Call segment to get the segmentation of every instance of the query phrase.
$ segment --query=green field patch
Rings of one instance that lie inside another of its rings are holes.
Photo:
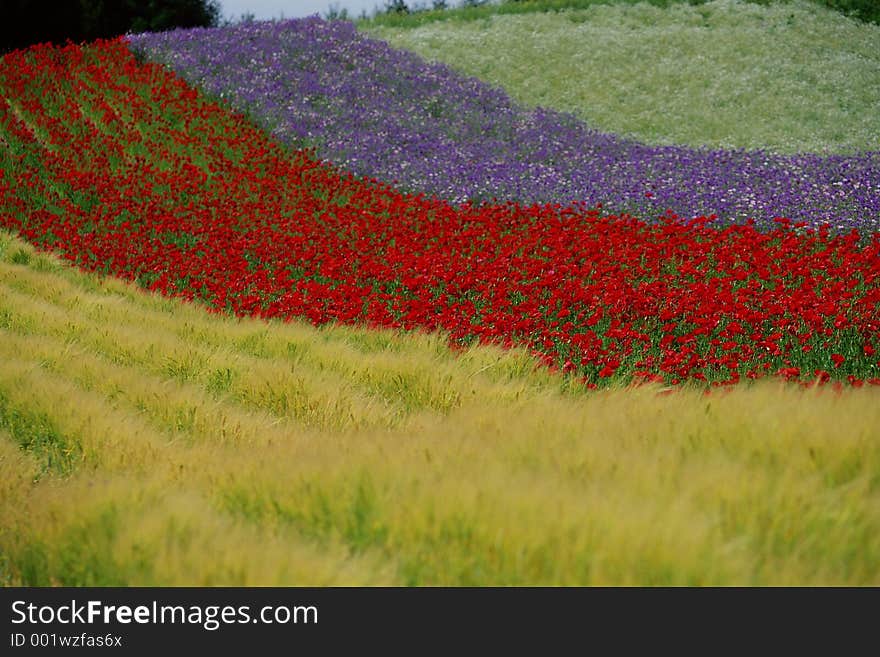
[[[675,3],[584,2],[582,8],[559,7],[559,11],[519,14],[531,3],[513,3],[509,8],[482,8],[484,20],[477,21],[400,19],[387,18],[359,23],[362,31],[498,86],[526,106],[541,106],[574,113],[598,130],[631,136],[651,144],[683,144],[697,147],[763,149],[782,153],[815,152],[845,153],[880,149],[880,85],[876,84],[880,54],[880,25],[857,22],[829,9],[804,1],[768,4],[718,1],[699,4]]]

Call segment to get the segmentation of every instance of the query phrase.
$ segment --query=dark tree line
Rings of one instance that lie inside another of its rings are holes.
[[[41,42],[63,43],[68,40],[76,42],[113,37],[129,32],[158,31],[179,27],[214,26],[220,23],[221,11],[218,0],[0,0],[0,53]]]

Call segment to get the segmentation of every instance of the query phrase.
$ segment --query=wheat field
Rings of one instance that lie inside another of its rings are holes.
[[[646,387],[591,392],[535,366],[527,353],[479,347],[453,354],[443,337],[232,318],[209,313],[197,306],[145,293],[127,283],[90,277],[4,233],[0,244],[0,581],[8,585],[235,585],[880,584],[880,389],[810,389],[770,382],[706,394],[699,389]]]

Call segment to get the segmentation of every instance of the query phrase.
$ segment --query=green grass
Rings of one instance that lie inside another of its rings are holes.
[[[645,584],[880,584],[880,390],[810,390],[769,382],[706,395],[694,389],[665,390],[654,386],[592,393],[536,367],[526,353],[478,347],[453,355],[443,337],[230,318],[207,313],[197,306],[144,293],[130,284],[87,276],[5,234],[0,248],[0,581],[14,585]]]
[[[590,4],[586,9],[527,14],[499,14],[500,8],[483,7],[479,20],[428,21],[415,26],[389,26],[376,21],[359,24],[368,34],[498,85],[525,106],[544,106],[572,112],[599,130],[627,135],[649,143],[771,150],[784,153],[808,151],[842,153],[880,149],[880,25],[858,22],[815,4],[797,1],[766,6],[732,0],[719,0],[699,5],[671,3],[668,9],[645,3]]]
[[[668,7],[675,4],[702,5],[712,0],[492,0],[472,7],[451,2],[446,10],[431,9],[419,2],[411,3],[410,13],[401,13],[380,11],[358,20],[362,25],[400,27],[404,28],[421,26],[433,22],[450,20],[459,22],[485,19],[495,15],[516,15],[563,11],[575,9],[589,9],[596,5],[645,3],[658,7]],[[814,4],[834,10],[853,19],[880,24],[880,4],[873,0],[808,0]],[[745,0],[753,4],[768,5],[775,2],[786,3],[793,0]]]

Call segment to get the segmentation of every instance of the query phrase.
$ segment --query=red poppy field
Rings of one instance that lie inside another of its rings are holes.
[[[880,383],[880,235],[836,235],[783,219],[771,233],[748,226],[719,227],[714,217],[693,219],[605,216],[600,208],[503,204],[455,206],[429,198],[402,194],[376,181],[355,179],[306,153],[282,149],[240,116],[205,98],[161,67],[137,62],[122,40],[86,46],[38,47],[5,56],[0,67],[3,176],[0,182],[0,224],[38,246],[60,254],[87,271],[133,280],[148,289],[204,303],[217,312],[445,332],[454,346],[478,341],[529,347],[544,363],[596,386],[620,380],[697,381],[718,385],[773,375],[806,383],[832,380],[855,386]]]

